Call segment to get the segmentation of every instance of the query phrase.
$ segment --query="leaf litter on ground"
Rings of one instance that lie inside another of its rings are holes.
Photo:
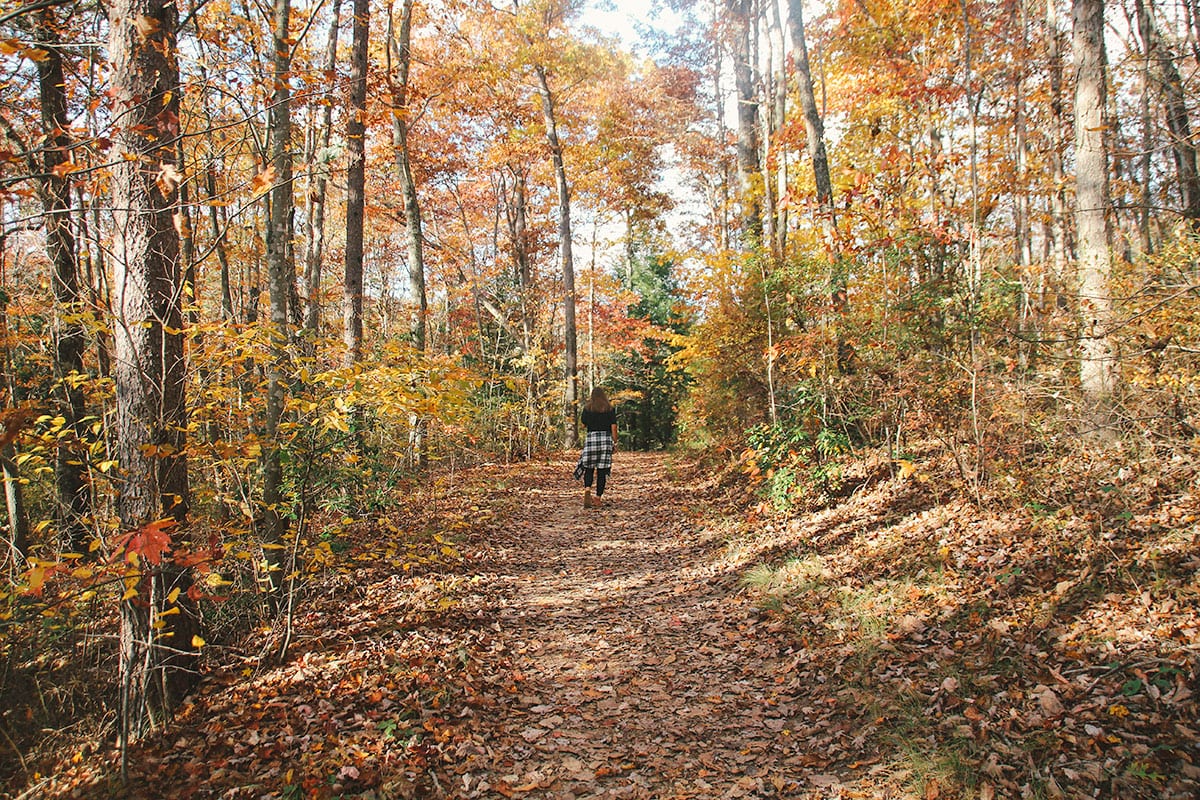
[[[726,481],[684,486],[672,477],[681,473],[662,455],[623,454],[604,509],[584,511],[567,460],[514,465],[466,473],[438,500],[389,517],[342,526],[352,571],[329,568],[303,590],[288,660],[272,664],[270,635],[256,632],[240,645],[214,649],[201,687],[166,730],[141,742],[131,755],[131,784],[119,786],[110,749],[51,767],[40,796],[224,798],[752,798],[1195,797],[1200,786],[1196,695],[1200,550],[1193,471],[1114,511],[1087,493],[1055,508],[996,499],[984,505],[953,489],[951,469],[933,457],[919,469],[874,472],[849,499],[796,513],[767,512]]]

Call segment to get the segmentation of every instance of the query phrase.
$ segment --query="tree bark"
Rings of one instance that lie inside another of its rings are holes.
[[[1081,325],[1080,375],[1083,403],[1095,434],[1101,438],[1110,438],[1113,432],[1113,399],[1118,376],[1115,350],[1110,335],[1112,316],[1109,282],[1111,267],[1109,204],[1108,147],[1105,133],[1107,124],[1104,25],[1104,0],[1073,0],[1074,24],[1073,47],[1077,75],[1075,97],[1077,263]]]
[[[333,101],[324,103],[314,155],[315,182],[310,192],[306,253],[305,258],[305,282],[307,301],[304,328],[313,338],[319,334],[321,309],[321,291],[325,237],[325,220],[328,174],[327,156],[332,138],[332,119]],[[325,70],[326,79],[331,85],[334,81],[336,72],[341,0],[334,0],[331,12],[332,19],[327,42]]]
[[[288,520],[282,509],[282,463],[280,427],[287,395],[289,294],[294,284],[294,270],[289,261],[294,202],[293,193],[293,167],[291,151],[290,38],[290,0],[275,0],[273,11],[273,38],[272,78],[274,89],[268,120],[269,151],[275,181],[270,193],[270,211],[267,244],[267,257],[271,358],[267,368],[267,389],[263,456],[262,538],[271,546],[267,551],[268,577],[273,592],[282,587],[283,551],[281,547],[287,532]]]
[[[544,123],[556,179],[558,203],[558,226],[559,254],[564,286],[564,363],[565,378],[564,407],[565,412],[564,447],[569,449],[577,445],[579,435],[578,400],[578,369],[575,278],[573,256],[570,193],[561,143],[558,134],[553,95],[550,89],[546,69],[539,64],[535,68],[541,100]]]
[[[426,347],[426,320],[428,311],[423,250],[422,221],[419,200],[412,171],[409,144],[409,128],[411,113],[408,104],[410,62],[410,47],[413,0],[402,0],[401,18],[398,35],[391,43],[390,50],[396,61],[397,74],[394,81],[393,110],[393,141],[408,233],[408,270],[410,290],[417,303],[417,315],[413,329],[413,344],[422,353]]]
[[[1050,89],[1050,113],[1053,139],[1050,153],[1051,177],[1049,237],[1050,253],[1056,278],[1061,279],[1065,277],[1068,255],[1072,249],[1070,238],[1066,193],[1067,181],[1065,169],[1066,135],[1067,122],[1064,109],[1063,66],[1063,34],[1059,27],[1057,0],[1046,0],[1046,17],[1047,55]]]
[[[786,200],[788,191],[787,156],[787,141],[777,141],[776,134],[785,127],[787,111],[787,49],[779,3],[775,0],[768,0],[768,24],[772,71],[770,103],[771,110],[769,127],[771,144],[767,152],[768,166],[764,173],[764,181],[774,183],[773,195],[775,199],[772,226],[772,246],[777,262],[786,256],[789,212]]]
[[[823,121],[816,101],[806,41],[801,0],[788,0],[788,24],[794,47],[793,58],[796,71],[799,100],[804,119],[809,154],[812,161],[818,204],[822,214],[822,224],[831,242],[836,242],[836,220],[829,166],[824,135]]]
[[[112,153],[114,339],[115,443],[121,470],[117,507],[122,528],[129,533],[144,531],[151,522],[167,517],[182,527],[188,512],[188,475],[184,452],[186,423],[179,238],[175,223],[179,173],[173,144],[179,133],[179,75],[176,57],[176,6],[156,0],[115,0],[110,7],[111,102],[115,125]],[[193,682],[195,654],[188,633],[196,630],[192,615],[185,613],[162,616],[171,587],[189,588],[189,571],[143,557],[130,560],[127,581],[137,594],[121,603],[120,667],[122,752],[130,740],[164,719]]]
[[[87,463],[86,430],[82,421],[86,413],[83,391],[76,379],[84,377],[83,355],[86,345],[86,332],[81,322],[83,303],[75,238],[71,229],[71,182],[68,176],[71,145],[64,66],[55,9],[47,8],[38,13],[34,37],[46,55],[37,61],[42,128],[45,144],[42,150],[42,176],[40,188],[43,206],[46,247],[53,270],[55,367],[57,406],[71,435],[60,439],[55,454],[57,518],[64,547],[75,553],[87,553],[92,499]]]
[[[363,333],[363,275],[365,188],[365,127],[369,16],[369,0],[354,0],[350,87],[347,123],[346,127],[348,158],[344,276],[343,335],[346,365],[357,363],[361,357]]]
[[[760,177],[758,126],[759,102],[755,87],[752,45],[752,0],[726,0],[728,10],[731,15],[734,29],[733,52],[735,83],[737,94],[738,137],[737,141],[738,171],[742,197],[742,235],[748,246],[753,249],[761,244],[763,231],[761,189],[758,184]]]
[[[520,288],[520,300],[522,312],[522,348],[525,353],[530,350],[534,323],[530,294],[532,290],[532,276],[529,254],[529,243],[527,229],[526,174],[522,166],[510,164],[508,170],[514,179],[511,196],[505,191],[505,207],[512,249],[512,253],[517,281]]]
[[[410,47],[413,5],[413,0],[402,0],[401,20],[397,37],[391,41],[391,15],[389,10],[389,52],[396,60],[397,75],[393,84],[393,140],[408,235],[408,273],[410,290],[417,304],[416,316],[412,337],[414,348],[423,353],[426,349],[426,323],[428,311],[423,250],[423,232],[420,205],[411,165],[409,142],[410,109],[408,104],[411,55]],[[410,448],[414,464],[421,467],[425,461],[425,437],[426,421],[414,413],[411,421]]]
[[[1135,0],[1138,25],[1144,44],[1147,60],[1157,68],[1178,182],[1182,203],[1181,215],[1193,230],[1200,228],[1200,172],[1197,161],[1197,149],[1193,142],[1183,80],[1174,59],[1158,28],[1154,13],[1153,0]]]

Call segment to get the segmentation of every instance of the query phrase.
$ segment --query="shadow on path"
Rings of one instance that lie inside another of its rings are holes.
[[[752,623],[753,607],[732,589],[733,579],[715,559],[722,543],[706,540],[693,522],[697,506],[688,488],[677,484],[661,455],[624,453],[619,456],[603,509],[584,510],[579,486],[569,482],[569,462],[521,470],[532,482],[513,490],[518,496],[510,518],[500,519],[481,570],[503,604],[494,616],[517,671],[511,692],[494,719],[479,719],[479,749],[463,763],[457,790],[465,797],[529,796],[563,798],[608,797],[795,797],[794,777],[807,764],[791,726],[796,712],[781,678],[787,667],[782,643]]]

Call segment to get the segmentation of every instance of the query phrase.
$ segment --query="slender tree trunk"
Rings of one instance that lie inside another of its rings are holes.
[[[393,140],[408,233],[408,264],[409,286],[418,307],[413,332],[413,341],[416,349],[425,351],[427,303],[423,249],[422,221],[418,195],[412,172],[408,137],[411,112],[408,105],[410,61],[410,47],[413,0],[402,0],[401,20],[398,35],[391,43],[390,50],[396,62],[393,103]]]
[[[47,7],[38,14],[34,37],[46,55],[37,61],[42,128],[46,141],[43,148],[41,185],[46,245],[53,270],[55,361],[59,413],[64,417],[69,436],[60,438],[55,455],[55,469],[57,496],[57,517],[64,547],[75,553],[87,553],[92,499],[87,464],[84,418],[86,411],[83,391],[76,379],[84,377],[83,355],[86,344],[86,333],[81,322],[83,303],[75,239],[71,229],[71,183],[63,168],[70,163],[70,140],[65,75],[55,10]]]
[[[742,199],[742,234],[750,249],[761,245],[763,231],[761,189],[758,185],[760,169],[758,134],[758,98],[755,87],[752,45],[752,0],[725,0],[733,22],[733,47],[734,73],[737,97],[738,137],[737,142],[738,170]]]
[[[1171,144],[1182,202],[1182,215],[1194,231],[1200,227],[1200,172],[1197,161],[1197,148],[1193,142],[1183,80],[1172,53],[1159,32],[1154,13],[1153,0],[1135,0],[1138,24],[1146,50],[1147,58],[1157,69],[1166,115],[1167,127],[1171,137]]]
[[[579,438],[578,397],[578,371],[575,276],[573,257],[570,193],[561,143],[558,134],[553,97],[545,68],[539,65],[535,69],[537,77],[547,138],[555,174],[558,200],[558,226],[559,254],[564,286],[564,362],[565,380],[564,403],[565,417],[564,448],[575,448]]]
[[[1141,253],[1148,255],[1153,252],[1153,245],[1151,221],[1153,190],[1153,154],[1155,125],[1151,115],[1151,60],[1148,49],[1144,56],[1141,73],[1142,83],[1139,100],[1142,148],[1140,163],[1139,187],[1140,201],[1138,212],[1139,242]]]
[[[1023,274],[1032,262],[1028,168],[1028,158],[1029,152],[1027,130],[1026,89],[1026,65],[1028,50],[1028,27],[1025,8],[1025,0],[1018,0],[1019,57],[1014,67],[1013,89],[1014,101],[1013,125],[1014,129],[1014,160],[1016,167],[1017,188],[1014,203],[1014,257]]]
[[[1090,422],[1100,438],[1110,438],[1113,433],[1113,400],[1118,374],[1115,350],[1110,335],[1112,316],[1109,282],[1111,270],[1109,203],[1108,154],[1106,136],[1106,57],[1104,37],[1104,0],[1073,0],[1074,26],[1073,47],[1077,74],[1075,96],[1077,262],[1081,324],[1080,376],[1084,407],[1091,416]]]
[[[18,466],[15,461],[16,451],[11,445],[0,449],[0,468],[3,474],[6,508],[9,524],[8,544],[12,558],[11,563],[19,566],[26,560],[29,547],[29,524]]]
[[[779,4],[787,0],[767,0],[769,5],[770,23],[769,28],[773,54],[772,63],[775,74],[772,97],[772,137],[785,126],[787,111],[787,47]],[[772,145],[776,204],[774,227],[775,235],[774,247],[779,259],[785,258],[788,234],[789,214],[786,200],[788,192],[787,147],[784,141]],[[773,177],[768,174],[767,181]]]
[[[321,309],[321,293],[325,232],[325,219],[329,168],[326,160],[332,137],[332,118],[333,102],[323,104],[321,121],[317,136],[314,156],[315,184],[310,193],[310,204],[307,225],[307,246],[305,260],[305,281],[307,301],[304,329],[314,338],[319,334]],[[328,85],[333,87],[336,77],[337,53],[339,33],[341,0],[333,0],[326,52],[325,74]]]
[[[824,135],[823,121],[816,101],[806,41],[801,0],[788,0],[788,23],[794,47],[793,59],[796,72],[800,106],[803,114],[809,154],[812,161],[818,202],[822,215],[822,223],[832,244],[836,247],[836,219],[829,166]]]
[[[293,194],[293,167],[291,151],[290,38],[290,0],[276,0],[273,8],[272,63],[272,79],[274,90],[269,114],[268,143],[275,182],[270,192],[270,211],[267,244],[267,277],[269,300],[269,329],[271,356],[267,368],[267,391],[262,462],[263,484],[261,534],[267,545],[268,582],[275,593],[283,586],[283,543],[287,535],[288,519],[283,512],[281,435],[280,426],[286,402],[288,363],[289,288],[294,285],[294,270],[289,261],[294,201]]]
[[[235,320],[235,316],[230,273],[230,265],[226,245],[226,230],[227,224],[219,212],[217,202],[212,202],[217,196],[216,166],[210,162],[205,171],[205,189],[209,200],[209,219],[214,249],[218,259],[221,305],[221,317],[224,322],[231,323]]]
[[[426,351],[426,324],[428,309],[423,252],[423,232],[419,200],[411,167],[409,143],[409,129],[411,113],[408,103],[411,56],[410,46],[413,8],[413,0],[402,0],[401,20],[397,37],[393,40],[391,34],[392,19],[389,9],[389,54],[396,59],[397,75],[393,84],[393,141],[408,233],[408,273],[410,290],[417,303],[416,317],[412,335],[414,347],[422,353]],[[414,413],[410,421],[410,449],[414,463],[421,467],[425,461],[425,438],[426,421]]]
[[[759,155],[761,174],[758,178],[763,200],[764,246],[770,257],[771,267],[779,263],[783,253],[778,246],[778,216],[782,195],[777,195],[774,171],[776,152],[780,147],[775,134],[783,125],[778,101],[785,82],[785,75],[780,61],[783,57],[782,47],[776,48],[776,36],[778,32],[766,7],[776,8],[775,0],[768,0],[762,4],[762,19],[756,16],[752,29],[754,33],[752,51],[755,62],[765,68],[760,73],[761,85]],[[762,35],[761,28],[765,22],[767,35]],[[765,44],[765,55],[759,51]]]
[[[188,514],[188,477],[184,451],[186,423],[184,397],[185,375],[182,326],[179,236],[175,226],[178,177],[174,141],[179,134],[179,76],[176,56],[177,7],[148,0],[114,0],[110,7],[111,104],[115,125],[112,154],[114,338],[115,440],[121,471],[117,507],[122,528],[129,533],[145,531],[151,523],[165,517],[181,528]],[[130,739],[166,717],[194,680],[193,617],[186,613],[164,615],[171,589],[190,587],[189,572],[145,555],[130,562],[127,580],[137,593],[121,603],[120,663],[123,753]]]
[[[347,364],[357,363],[361,357],[363,333],[363,277],[365,186],[365,127],[369,16],[369,0],[354,0],[351,65],[350,91],[346,131],[348,156],[344,277],[343,335]]]
[[[16,451],[11,442],[0,449],[0,468],[3,478],[6,509],[9,523],[8,545],[12,556],[10,562],[14,567],[20,567],[25,560],[29,550],[29,522],[19,470],[15,461]],[[0,235],[0,287],[4,290],[0,298],[0,362],[4,371],[0,374],[6,396],[6,406],[16,409],[17,399],[13,380],[8,319],[8,293],[6,285],[7,265],[6,238]],[[14,439],[16,433],[7,429],[9,424],[18,424],[17,420],[10,418],[6,422],[3,434],[6,439]]]
[[[526,187],[526,176],[523,168],[519,166],[509,165],[508,169],[513,177],[511,199],[506,192],[506,214],[513,253],[513,260],[520,292],[522,315],[522,347],[525,352],[530,350],[534,323],[530,294],[532,290],[532,277],[528,250],[529,246],[527,230]]]
[[[726,155],[725,96],[722,78],[724,69],[723,64],[722,49],[719,39],[714,41],[712,71],[714,107],[711,111],[716,120],[716,148],[719,155],[720,171],[719,182],[711,202],[713,208],[713,222],[718,231],[718,247],[724,251],[730,248],[731,232],[730,209],[731,205],[730,194],[731,179],[728,159]],[[711,0],[711,23],[715,31],[721,23],[721,4],[728,0]]]
[[[810,62],[807,47],[801,0],[788,0],[788,23],[793,45],[793,59],[796,75],[799,100],[804,119],[809,154],[812,164],[822,229],[824,233],[830,266],[829,290],[834,313],[839,318],[837,340],[837,362],[839,371],[847,372],[851,369],[852,349],[841,332],[842,325],[840,320],[848,310],[848,278],[845,261],[841,249],[822,119],[815,95]]]
[[[1067,122],[1064,108],[1063,63],[1063,34],[1059,27],[1057,0],[1046,0],[1046,30],[1048,51],[1047,56],[1050,87],[1050,112],[1053,141],[1050,156],[1051,165],[1050,226],[1051,253],[1055,277],[1060,281],[1065,277],[1069,252],[1073,249],[1070,237],[1066,192],[1067,182],[1065,167],[1066,137]]]

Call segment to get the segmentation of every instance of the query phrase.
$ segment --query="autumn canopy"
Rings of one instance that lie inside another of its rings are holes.
[[[623,449],[675,453],[629,459],[657,481],[683,480],[674,514],[700,517],[686,493],[712,477],[713,502],[771,541],[754,564],[732,557],[784,637],[789,607],[823,619],[829,602],[844,610],[868,583],[840,558],[845,541],[804,521],[887,483],[897,506],[862,525],[892,526],[914,509],[1007,520],[1029,536],[976,540],[978,564],[942,526],[910,588],[861,602],[910,621],[878,634],[896,653],[928,640],[929,615],[900,604],[949,596],[956,572],[994,563],[991,581],[1040,535],[1086,529],[1097,555],[1066,578],[1047,563],[1009,578],[1046,580],[1047,610],[1132,591],[1133,577],[1099,586],[1108,558],[1181,582],[1168,613],[1195,616],[1196,527],[1191,513],[1200,431],[1200,163],[1192,120],[1200,73],[1200,5],[1194,0],[738,0],[602,3],[585,0],[110,0],[0,1],[0,440],[6,507],[0,518],[0,707],[0,773],[19,794],[84,737],[119,760],[113,778],[128,782],[137,744],[168,730],[198,682],[243,657],[255,669],[292,663],[305,616],[350,575],[384,569],[403,602],[446,612],[458,602],[418,593],[419,575],[470,576],[497,541],[487,526],[508,511],[500,485],[551,491],[581,443],[579,406],[600,385],[616,404]],[[1185,796],[1198,756],[1129,752],[1086,780],[1109,796]],[[979,746],[961,775],[909,783],[969,796],[1025,782],[1026,796],[1053,796],[1070,758],[1051,747],[1029,776],[983,768],[997,752]],[[979,665],[999,703],[1039,696],[1046,720],[1066,716],[1072,665],[1017,691],[982,651],[1007,641],[980,607],[954,618],[975,631]],[[1189,622],[1172,616],[1132,679],[1169,717],[1197,653],[1177,646]],[[437,732],[408,719],[413,786],[437,786]],[[938,714],[985,713],[991,707],[960,699],[967,677],[939,673]],[[278,797],[336,796],[293,764],[279,768]],[[618,452],[613,481],[651,505],[657,493]],[[1102,661],[1073,638],[1083,674]],[[1182,720],[1162,752],[1197,736]],[[358,761],[337,785],[368,785]],[[573,517],[554,517],[574,536],[593,532]],[[956,731],[980,738],[980,721],[965,715]],[[477,692],[464,654],[463,696]],[[568,773],[604,777],[581,759]],[[1120,548],[1138,530],[1158,540]],[[47,681],[63,690],[29,703]],[[904,535],[935,537],[915,522]]]

